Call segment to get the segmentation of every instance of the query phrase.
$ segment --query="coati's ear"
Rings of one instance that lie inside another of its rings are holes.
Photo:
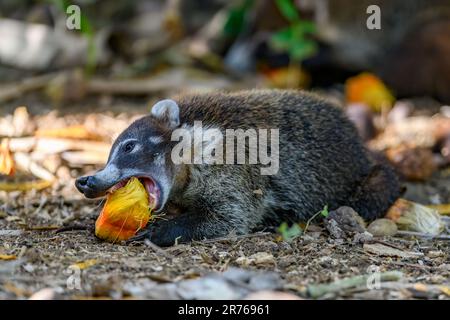
[[[158,102],[152,107],[151,112],[153,116],[166,122],[170,128],[175,128],[180,124],[179,113],[179,109],[178,104],[174,101],[170,99],[166,99]]]

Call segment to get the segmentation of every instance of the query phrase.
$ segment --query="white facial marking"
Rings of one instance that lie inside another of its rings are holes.
[[[164,141],[162,137],[160,136],[151,136],[149,139],[149,141],[153,144],[158,144],[163,142]]]

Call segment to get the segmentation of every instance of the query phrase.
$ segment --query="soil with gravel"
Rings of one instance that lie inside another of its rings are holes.
[[[1,212],[0,229],[2,233],[0,247],[3,254],[14,255],[15,259],[0,262],[0,298],[27,298],[42,288],[52,288],[57,297],[78,299],[97,298],[179,298],[175,292],[158,291],[159,296],[138,289],[150,281],[156,286],[199,278],[215,272],[221,273],[232,267],[275,273],[279,276],[281,284],[275,289],[307,298],[306,289],[308,284],[330,283],[338,279],[366,274],[375,266],[380,272],[396,270],[404,273],[400,283],[411,285],[386,287],[376,290],[358,287],[329,294],[322,298],[367,298],[371,299],[400,298],[449,298],[445,291],[433,290],[440,286],[448,288],[450,268],[449,259],[449,240],[416,239],[395,237],[376,240],[399,250],[421,254],[410,258],[383,256],[367,252],[362,244],[355,244],[349,239],[332,239],[320,223],[309,228],[307,233],[289,243],[284,241],[276,234],[261,233],[248,237],[234,237],[177,245],[167,248],[158,248],[144,243],[114,244],[102,242],[94,236],[93,228],[99,209],[99,203],[80,199],[68,200],[61,197],[48,196],[44,193],[24,196],[10,195]]]
[[[403,252],[414,253],[408,256],[385,255],[368,250],[365,244],[348,239],[333,239],[321,222],[311,225],[307,232],[290,242],[286,242],[277,233],[260,233],[245,237],[230,237],[177,245],[167,248],[159,248],[149,243],[113,244],[102,242],[94,236],[93,228],[102,202],[84,200],[74,188],[73,181],[79,175],[95,168],[86,167],[68,170],[69,181],[50,190],[24,193],[17,192],[7,193],[0,192],[0,287],[0,299],[26,299],[43,289],[50,288],[50,298],[77,299],[205,298],[204,292],[208,292],[207,298],[243,298],[248,294],[264,290],[289,293],[289,297],[310,298],[308,286],[332,283],[341,279],[370,274],[374,269],[379,272],[402,271],[401,279],[381,283],[379,287],[369,289],[367,285],[361,284],[328,292],[318,297],[324,299],[348,298],[355,299],[449,299],[450,249],[448,239],[441,240],[400,236],[377,239],[369,241]],[[432,203],[437,196],[442,203],[450,203],[450,172],[446,170],[437,173],[426,183],[409,183],[405,198],[424,203]],[[212,286],[198,281],[215,275],[215,283],[219,283],[222,275],[231,270],[250,270],[247,280],[233,281],[233,273],[228,279],[227,285],[222,287],[214,285],[214,290],[204,291]],[[266,285],[252,285],[251,278],[267,274],[272,276]]]

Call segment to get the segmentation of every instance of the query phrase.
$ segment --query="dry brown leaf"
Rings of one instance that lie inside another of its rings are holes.
[[[3,139],[0,145],[0,174],[11,176],[15,175],[15,165],[9,146],[9,139]]]
[[[385,131],[369,142],[370,147],[376,150],[384,150],[384,149],[397,147],[406,144],[412,147],[432,148],[442,139],[447,135],[450,134],[450,118],[438,116],[432,118],[423,116],[415,116],[413,117],[409,117],[401,121],[389,124],[384,130]]]
[[[446,295],[450,297],[450,287],[446,286],[439,286],[439,289]]]
[[[32,174],[36,177],[46,181],[55,181],[55,176],[50,172],[31,159],[30,155],[26,153],[18,152],[14,154],[14,160],[18,168],[24,171]]]
[[[71,265],[73,267],[77,268],[81,270],[86,269],[97,264],[99,261],[96,259],[91,259]]]
[[[15,255],[10,255],[0,254],[0,260],[13,260],[17,259],[17,256]]]
[[[20,106],[22,107],[17,107],[14,112],[13,117],[14,135],[17,136],[23,136],[23,135],[31,133],[34,128],[33,124],[30,119],[30,116],[26,107],[24,106]]]
[[[79,150],[109,153],[111,146],[109,143],[98,141],[81,140],[57,138],[49,138],[26,137],[22,138],[14,138],[10,140],[10,150],[13,152],[29,152],[33,150],[36,152],[41,152],[45,154],[52,154],[72,150]]]
[[[75,125],[67,127],[48,129],[40,129],[35,132],[35,136],[38,137],[63,138],[68,139],[91,140],[101,140],[101,137],[95,133],[90,131],[83,125]]]
[[[22,191],[37,190],[41,190],[51,186],[54,183],[51,181],[41,180],[38,180],[34,181],[25,181],[21,182],[5,181],[0,181],[0,191],[4,191],[8,192],[15,191]]]
[[[374,254],[381,256],[387,256],[405,258],[415,258],[423,256],[423,253],[418,252],[404,251],[391,247],[379,243],[375,243],[371,244],[366,243],[363,245],[363,249],[368,252]]]
[[[429,205],[426,206],[432,209],[436,210],[442,215],[450,215],[450,205],[448,202],[447,204]]]
[[[401,145],[387,150],[386,155],[389,160],[402,176],[411,181],[422,181],[427,179],[436,171],[437,167],[432,151],[428,148],[416,147],[411,147],[407,145]]]
[[[61,157],[71,165],[79,165],[96,164],[100,165],[106,163],[108,157],[108,153],[103,152],[89,151],[71,151],[62,153]]]

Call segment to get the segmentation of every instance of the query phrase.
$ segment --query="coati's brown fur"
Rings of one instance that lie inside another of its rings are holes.
[[[279,128],[279,172],[275,175],[261,175],[259,165],[230,165],[186,164],[176,165],[171,161],[170,152],[174,144],[171,140],[171,132],[175,129],[165,124],[167,119],[150,115],[135,122],[117,139],[116,144],[130,137],[146,142],[151,135],[162,137],[165,141],[151,148],[165,155],[163,167],[153,166],[150,173],[157,181],[162,174],[171,182],[170,194],[161,212],[176,208],[182,212],[171,220],[161,219],[150,225],[146,236],[159,246],[171,245],[176,241],[187,241],[224,236],[232,232],[244,234],[270,226],[275,226],[284,221],[305,221],[327,205],[332,210],[344,205],[353,207],[365,220],[380,218],[399,196],[399,183],[392,169],[386,164],[375,160],[364,147],[355,128],[340,109],[314,94],[296,91],[266,90],[255,90],[232,93],[215,93],[184,95],[174,98],[179,107],[179,126],[193,126],[194,121],[202,121],[203,127],[224,129]],[[134,158],[147,156],[136,154]]]

